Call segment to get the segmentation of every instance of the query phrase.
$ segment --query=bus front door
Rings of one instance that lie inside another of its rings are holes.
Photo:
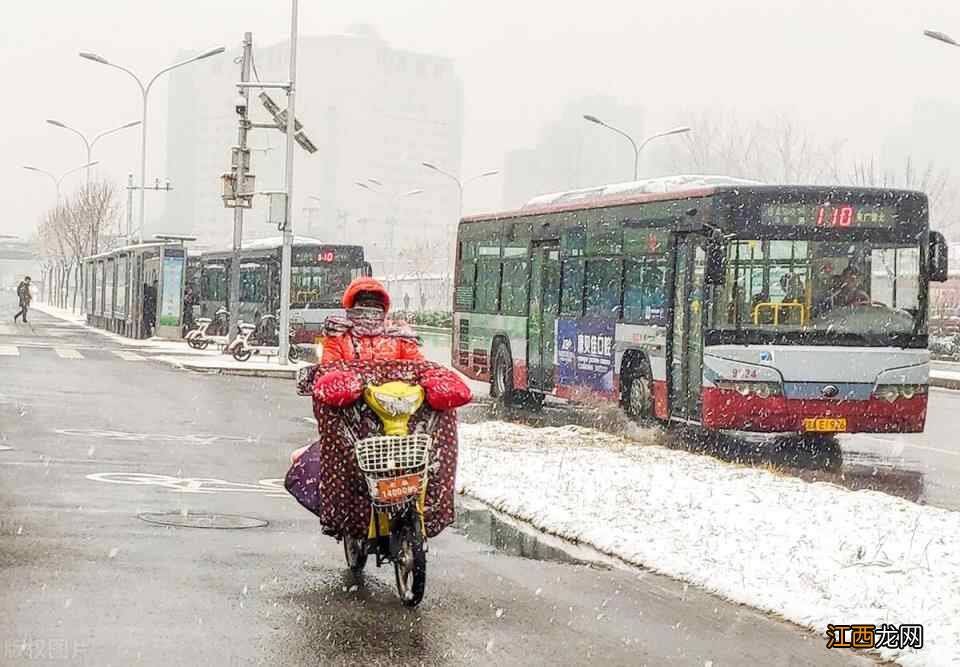
[[[560,286],[560,259],[558,246],[552,244],[533,247],[532,257],[527,338],[528,342],[527,357],[527,379],[529,388],[548,393],[553,389],[555,381],[555,368],[554,363],[556,335],[556,320],[559,310]]]
[[[691,234],[678,236],[675,256],[674,289],[669,387],[670,391],[670,417],[688,421],[699,421],[702,401],[702,350],[704,315],[706,306],[704,302],[705,290],[704,279],[706,264],[705,240],[701,235]]]

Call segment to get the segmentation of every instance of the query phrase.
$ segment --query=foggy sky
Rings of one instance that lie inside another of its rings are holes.
[[[875,152],[891,130],[908,122],[915,101],[933,97],[960,103],[956,72],[960,71],[960,50],[921,37],[924,27],[945,31],[960,40],[960,3],[943,0],[789,0],[751,0],[643,2],[596,0],[588,4],[535,0],[470,3],[435,0],[384,0],[344,3],[301,1],[301,35],[336,33],[357,22],[372,23],[390,46],[452,57],[465,89],[464,177],[501,166],[506,151],[534,144],[540,126],[556,118],[568,100],[596,93],[646,108],[645,127],[651,131],[673,124],[670,118],[686,107],[717,107],[753,114],[784,112],[827,136],[840,137],[863,152]],[[289,3],[285,0],[168,0],[158,3],[123,0],[3,0],[0,51],[5,88],[0,145],[4,174],[0,232],[29,236],[40,215],[55,202],[53,184],[45,177],[21,169],[26,164],[61,173],[86,161],[81,139],[43,121],[53,117],[91,134],[140,118],[140,97],[134,81],[120,71],[80,59],[77,51],[93,51],[148,78],[171,61],[178,50],[237,45],[247,29],[261,46],[285,39],[289,29]],[[127,172],[138,172],[139,128],[103,138],[94,151],[99,173],[123,185]],[[162,78],[151,93],[147,179],[178,176],[165,171],[167,88]],[[502,182],[496,177],[472,183],[465,197],[466,212],[500,208]],[[162,193],[148,193],[148,212],[162,210]],[[65,193],[80,184],[80,174],[64,181]],[[299,76],[308,76],[309,63],[301,63]]]

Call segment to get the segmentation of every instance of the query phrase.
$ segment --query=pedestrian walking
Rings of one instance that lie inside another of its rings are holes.
[[[144,337],[148,338],[152,336],[156,323],[157,298],[158,294],[158,281],[154,280],[152,285],[144,284],[143,309],[143,319]]]
[[[183,317],[184,333],[188,332],[195,328],[196,324],[194,316],[194,306],[198,305],[199,300],[193,290],[192,286],[188,285],[185,290],[183,304]]]
[[[28,323],[27,315],[30,304],[32,300],[32,296],[30,288],[31,282],[30,276],[25,276],[24,280],[20,282],[17,288],[17,292],[20,310],[14,315],[14,322],[16,323],[18,319],[22,317],[24,323]]]

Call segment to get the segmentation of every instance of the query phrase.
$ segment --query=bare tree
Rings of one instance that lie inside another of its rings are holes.
[[[856,186],[894,188],[916,190],[926,193],[929,201],[931,226],[946,232],[951,232],[956,235],[957,216],[960,211],[960,191],[957,183],[948,170],[937,167],[932,161],[918,165],[909,155],[897,169],[884,169],[879,166],[879,161],[873,157],[854,161],[846,173],[837,174],[837,182]]]
[[[845,185],[911,189],[925,192],[930,200],[931,226],[960,235],[960,229],[954,230],[960,210],[960,183],[946,170],[931,162],[922,163],[910,157],[894,168],[882,168],[877,158],[855,159],[850,156],[841,139],[815,138],[803,124],[781,115],[760,121],[750,122],[721,110],[708,110],[686,116],[686,123],[696,130],[684,135],[684,142],[673,153],[672,163],[675,170],[718,174],[758,180],[772,184]]]
[[[697,129],[685,135],[681,148],[674,151],[673,161],[675,168],[685,171],[720,174],[742,178],[755,179],[770,183],[814,184],[824,182],[829,176],[830,157],[839,150],[840,142],[823,142],[813,139],[805,126],[780,114],[764,121],[747,121],[719,110],[709,110],[688,117],[685,123]]]
[[[72,304],[76,309],[78,294],[83,289],[83,277],[81,269],[82,258],[110,249],[118,244],[119,236],[112,231],[119,220],[119,207],[116,197],[116,187],[108,181],[93,181],[46,213],[38,229],[38,236],[44,257],[50,267],[47,273],[52,274],[55,283],[50,292],[58,306],[66,307],[70,299],[71,278],[74,286]]]

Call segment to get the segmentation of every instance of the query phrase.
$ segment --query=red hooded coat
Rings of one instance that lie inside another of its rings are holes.
[[[324,336],[322,340],[323,347],[322,364],[340,361],[368,361],[401,360],[421,361],[424,359],[412,331],[407,327],[388,321],[383,335],[373,336],[355,336],[349,331]],[[363,292],[371,292],[381,295],[388,312],[390,305],[390,296],[382,284],[373,278],[363,277],[353,280],[345,292],[343,299],[343,308],[348,309],[353,307],[356,297]]]

